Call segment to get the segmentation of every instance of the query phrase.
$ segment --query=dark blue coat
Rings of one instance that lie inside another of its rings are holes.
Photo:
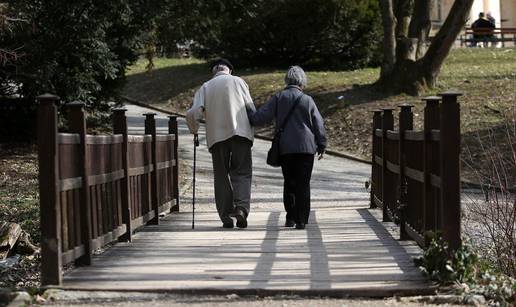
[[[298,96],[303,95],[286,125],[281,136],[280,143],[280,154],[303,153],[315,154],[318,151],[324,150],[327,144],[326,135],[323,119],[312,97],[303,93],[299,87],[295,86],[287,86],[285,89],[277,93],[264,105],[256,111],[248,110],[249,119],[252,125],[257,126],[262,126],[272,122],[275,118],[275,124],[278,128],[283,122]]]

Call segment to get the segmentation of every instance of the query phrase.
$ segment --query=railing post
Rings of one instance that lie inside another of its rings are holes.
[[[378,166],[376,162],[376,157],[378,153],[378,148],[376,138],[376,129],[381,129],[382,119],[381,110],[373,110],[372,137],[372,168],[371,172],[370,193],[370,209],[377,208],[374,198],[375,196],[375,192],[377,192],[378,178],[374,178],[377,176],[377,172]]]
[[[170,212],[178,212],[180,207],[179,206],[179,166],[178,145],[178,141],[179,135],[178,131],[177,116],[169,116],[169,134],[174,134],[175,138],[174,143],[174,156],[175,164],[173,168],[173,190],[175,201],[175,205],[171,207]]]
[[[39,166],[39,182],[41,234],[41,285],[60,285],[62,280],[61,211],[59,205],[59,192],[58,188],[59,184],[58,143],[57,139],[58,135],[56,103],[60,97],[48,94],[36,97],[39,102],[38,119],[38,144]]]
[[[122,153],[122,164],[124,173],[124,177],[121,181],[121,190],[120,188],[122,207],[122,220],[126,227],[126,233],[118,239],[121,241],[132,241],[132,227],[131,223],[132,219],[131,215],[130,200],[129,174],[128,155],[128,127],[126,113],[127,109],[123,108],[113,109],[113,134],[123,134]]]
[[[383,215],[382,219],[384,222],[389,221],[388,213],[387,212],[389,205],[389,200],[391,199],[394,192],[388,188],[389,184],[386,184],[387,176],[387,161],[386,157],[387,137],[387,130],[393,130],[394,126],[393,112],[393,108],[383,108],[382,121],[382,183],[382,187]]]
[[[151,173],[151,205],[152,209],[155,213],[155,216],[146,224],[153,225],[159,225],[159,215],[158,192],[158,181],[157,158],[156,125],[155,117],[156,113],[145,113],[145,134],[148,134],[152,135],[152,152],[151,157],[152,161],[153,169]]]
[[[73,102],[66,105],[69,109],[69,126],[72,133],[79,134],[80,140],[80,152],[79,159],[82,182],[82,186],[80,192],[80,211],[75,214],[80,214],[81,232],[81,239],[84,246],[85,254],[75,261],[75,265],[91,265],[92,253],[91,242],[92,238],[91,225],[91,211],[90,204],[89,181],[89,159],[87,150],[86,137],[87,133],[86,126],[86,121],[84,111],[84,103],[80,102]]]
[[[434,155],[432,149],[434,145],[431,137],[433,129],[439,129],[440,123],[439,107],[440,97],[436,96],[431,96],[421,99],[425,101],[424,116],[424,167],[423,165],[424,179],[423,216],[425,243],[426,245],[430,242],[426,242],[427,239],[426,232],[431,231],[435,231],[437,227],[437,212],[434,188],[431,183],[431,176],[432,168],[439,164],[439,157]]]
[[[440,94],[442,97],[442,103],[440,109],[440,136],[441,140],[440,149],[440,161],[442,222],[443,238],[448,244],[452,252],[456,250],[461,246],[461,218],[460,187],[460,144],[461,140],[460,131],[460,107],[457,101],[457,97],[463,94],[456,92],[447,92]]]
[[[405,240],[410,239],[405,229],[406,225],[407,211],[408,209],[406,201],[407,185],[407,180],[405,177],[406,155],[407,155],[405,147],[405,130],[413,130],[413,116],[412,109],[413,105],[405,104],[400,106],[399,119],[399,156],[399,172],[400,204],[402,207],[400,211],[400,240]]]

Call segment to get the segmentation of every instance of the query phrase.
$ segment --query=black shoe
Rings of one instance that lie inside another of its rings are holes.
[[[223,223],[223,226],[221,227],[230,229],[234,228],[234,226],[233,222],[229,222],[227,223]]]
[[[229,216],[235,217],[237,221],[235,225],[239,228],[247,228],[247,221],[245,215],[243,211],[239,209],[235,209],[235,211]]]
[[[297,223],[295,227],[297,229],[305,229],[305,223]]]
[[[285,223],[285,227],[294,227],[295,225],[295,221],[287,219]]]

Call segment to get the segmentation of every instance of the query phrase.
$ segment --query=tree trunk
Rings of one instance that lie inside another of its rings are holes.
[[[430,15],[434,0],[418,0],[413,3],[412,16],[406,17],[407,8],[412,7],[411,0],[397,0],[397,11],[393,12],[393,0],[380,0],[381,9],[384,32],[384,43],[383,47],[384,55],[380,77],[377,83],[392,92],[403,92],[413,95],[419,95],[422,90],[434,87],[442,65],[458,35],[466,23],[468,15],[474,0],[456,0],[453,5],[443,25],[430,44],[428,37],[431,27]],[[406,31],[406,25],[407,17],[411,22]],[[396,41],[394,36],[395,30],[399,35]],[[394,16],[403,19],[401,23]]]
[[[382,18],[383,30],[383,57],[380,76],[381,81],[387,78],[391,75],[394,67],[396,52],[395,27],[396,23],[394,15],[393,6],[392,0],[380,0],[380,5]]]
[[[10,253],[10,252],[15,245],[19,238],[22,232],[21,227],[15,223],[11,223],[3,222],[0,226],[0,259],[6,259]]]
[[[410,25],[409,32],[409,37],[417,38],[416,57],[418,59],[422,58],[425,53],[427,49],[426,46],[428,41],[428,37],[431,29],[431,12],[434,1],[432,0],[420,0],[415,3],[413,14],[414,18]]]
[[[426,70],[424,74],[430,86],[434,86],[437,76],[444,61],[453,45],[454,42],[467,21],[474,0],[456,0],[453,5],[448,16],[440,30],[436,35],[425,56],[421,59],[422,65]]]
[[[394,14],[397,21],[396,28],[396,38],[403,37],[407,37],[409,30],[409,26],[411,19],[411,13],[413,5],[413,0],[394,0]]]

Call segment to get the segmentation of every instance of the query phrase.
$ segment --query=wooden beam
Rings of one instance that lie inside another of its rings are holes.
[[[54,285],[61,285],[62,281],[62,268],[61,215],[59,201],[59,182],[57,128],[57,115],[56,104],[59,97],[48,94],[37,97],[39,102],[38,119],[38,143],[39,177],[40,211],[41,243],[41,283],[43,286]]]

